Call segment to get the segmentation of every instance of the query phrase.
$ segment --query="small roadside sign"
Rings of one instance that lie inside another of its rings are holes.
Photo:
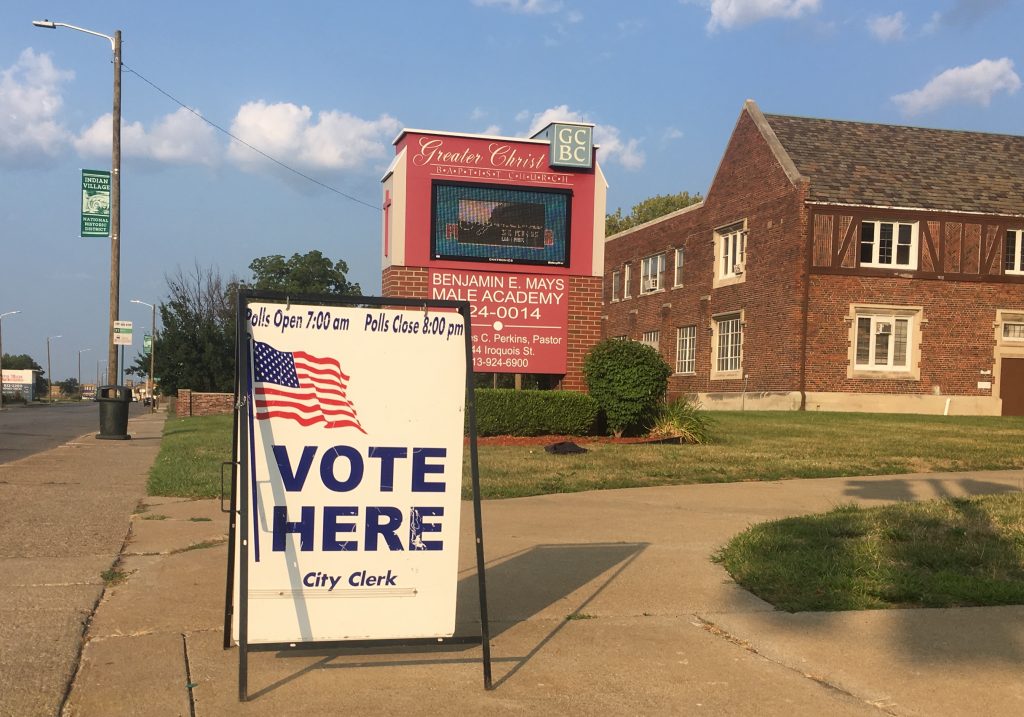
[[[152,335],[148,334],[145,334],[143,340],[143,352],[147,354],[151,353],[152,349]]]
[[[132,332],[133,330],[131,321],[115,321],[113,329],[114,333],[114,345],[132,346]]]
[[[81,214],[81,237],[110,237],[110,171],[104,171],[83,169],[81,173],[81,195],[82,199]]]

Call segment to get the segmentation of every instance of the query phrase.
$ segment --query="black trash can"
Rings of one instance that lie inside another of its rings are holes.
[[[96,435],[96,439],[126,440],[131,438],[127,431],[129,408],[132,398],[131,388],[123,386],[99,386],[95,399],[99,404],[100,432]]]

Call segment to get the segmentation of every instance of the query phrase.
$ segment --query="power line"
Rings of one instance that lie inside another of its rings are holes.
[[[181,107],[185,109],[203,121],[237,142],[292,173],[342,197],[376,210],[380,207],[353,196],[324,183],[286,164],[235,135],[231,132],[207,118],[166,91],[122,62],[122,68],[136,76],[157,91]]]

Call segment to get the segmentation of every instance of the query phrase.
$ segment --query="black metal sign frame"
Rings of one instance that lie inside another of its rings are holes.
[[[236,321],[236,368],[233,449],[234,466],[230,502],[230,523],[224,631],[224,649],[231,647],[233,613],[237,607],[239,614],[239,660],[238,675],[239,701],[248,701],[248,656],[250,652],[409,646],[481,645],[484,688],[493,690],[487,605],[473,372],[470,303],[463,301],[456,301],[383,297],[340,297],[317,295],[288,295],[278,292],[242,290],[238,294]],[[377,308],[411,308],[456,310],[465,320],[466,394],[476,555],[481,625],[480,635],[422,638],[294,642],[249,644],[248,639],[248,588],[250,553],[249,541],[250,501],[240,499],[238,485],[248,485],[250,440],[248,432],[239,428],[245,424],[242,412],[250,409],[248,402],[252,356],[250,339],[246,327],[246,311],[251,301]],[[233,604],[235,574],[238,570],[239,604]],[[235,560],[236,544],[239,560]]]

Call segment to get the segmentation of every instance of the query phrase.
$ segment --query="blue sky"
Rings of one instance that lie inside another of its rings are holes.
[[[166,296],[165,274],[200,265],[245,279],[253,257],[319,250],[350,265],[350,276],[369,294],[379,293],[380,178],[393,153],[391,142],[402,127],[520,136],[552,118],[594,121],[612,210],[660,193],[706,191],[744,100],[754,98],[764,112],[1015,134],[1024,134],[1020,27],[1024,27],[1024,3],[1014,0],[863,1],[825,0],[669,0],[627,3],[611,0],[458,0],[375,2],[107,2],[4,2],[0,13],[0,312],[22,310],[2,322],[5,353],[28,353],[45,366],[47,336],[63,336],[51,343],[54,379],[75,375],[80,348],[85,382],[96,376],[96,361],[106,359],[110,241],[79,238],[79,169],[109,169],[112,78],[109,42],[76,31],[33,28],[31,20],[46,18],[110,34],[124,32],[121,318],[134,321],[138,335],[150,322],[149,309],[128,302],[130,298],[156,303]],[[147,84],[140,76],[268,154],[338,191],[330,191],[291,174],[226,137]]]

